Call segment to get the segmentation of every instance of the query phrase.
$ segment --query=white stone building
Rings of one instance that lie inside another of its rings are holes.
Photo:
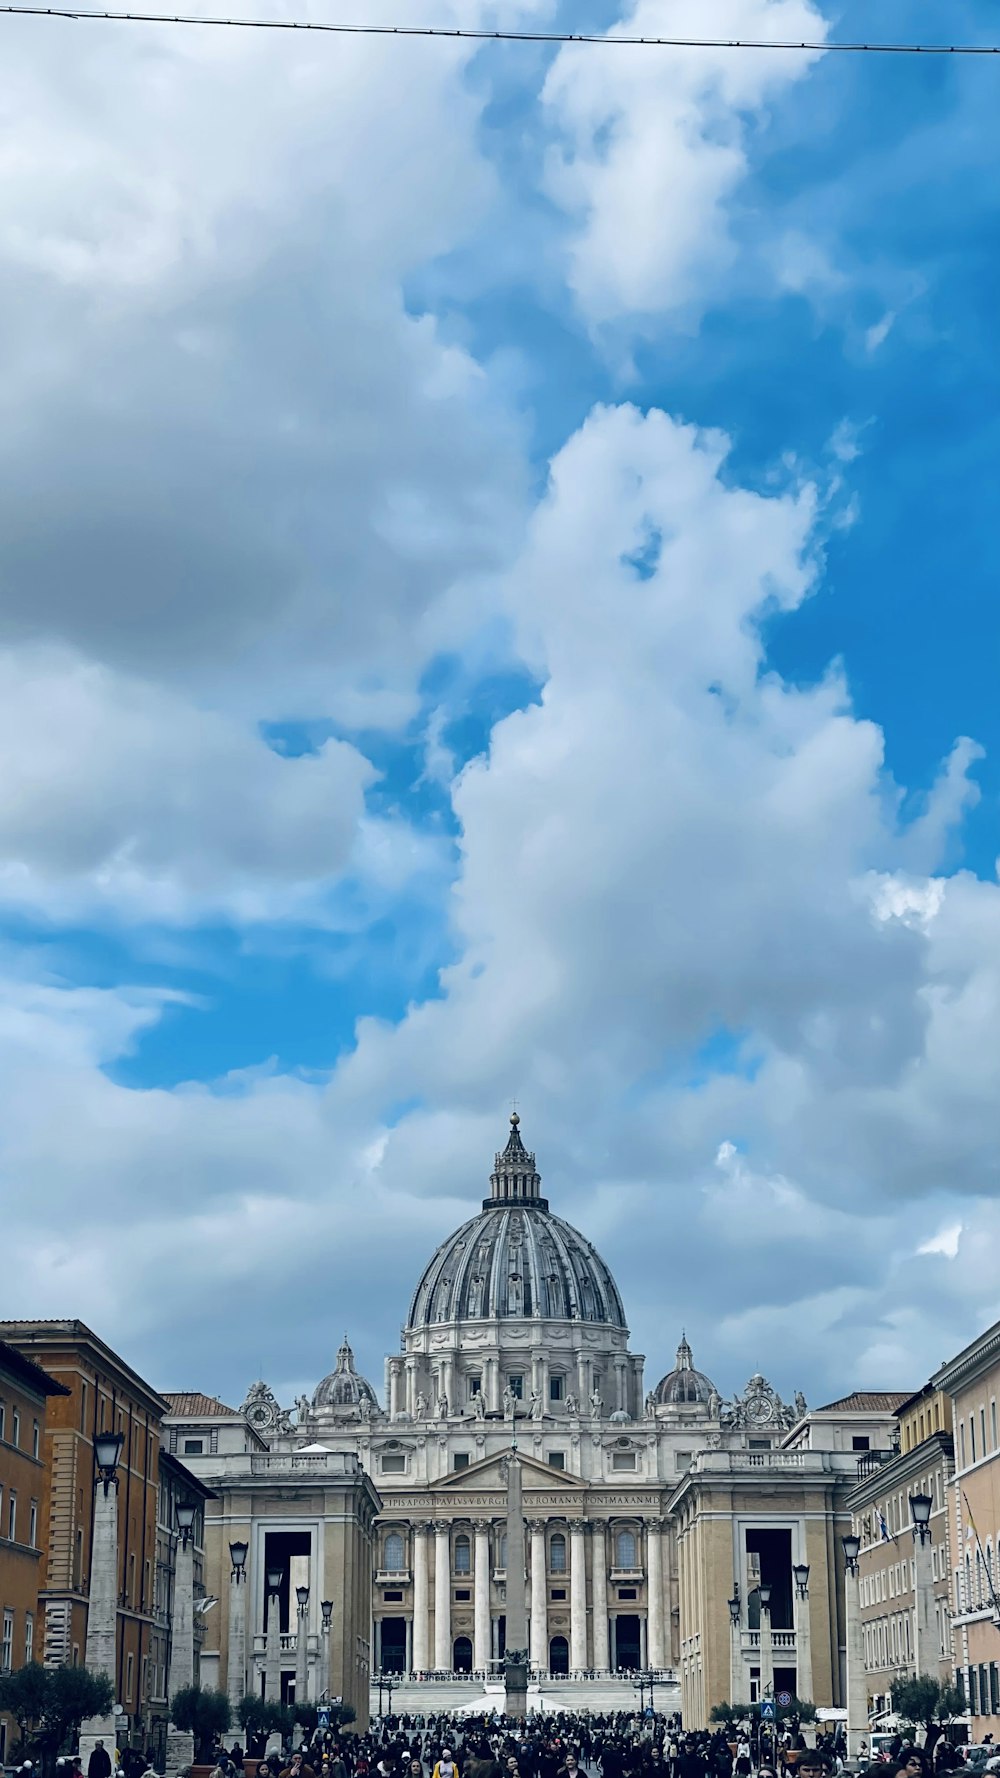
[[[280,1550],[291,1552],[283,1613],[283,1692],[293,1692],[296,1668],[290,1588],[296,1577],[311,1585],[308,1685],[314,1697],[325,1689],[318,1625],[321,1589],[332,1595],[332,1577],[318,1578],[325,1547],[323,1476],[348,1453],[373,1482],[382,1502],[373,1533],[374,1586],[369,1658],[374,1672],[487,1672],[505,1647],[504,1455],[515,1435],[525,1472],[531,1664],[542,1673],[676,1669],[680,1659],[678,1562],[670,1499],[699,1451],[777,1448],[806,1407],[787,1408],[763,1378],[753,1377],[744,1397],[726,1406],[682,1337],[674,1366],[647,1395],[641,1355],[631,1352],[623,1302],[607,1266],[588,1239],[551,1211],[515,1113],[481,1210],[439,1247],[417,1282],[399,1352],[386,1359],[385,1406],[356,1368],[346,1337],[333,1371],[291,1409],[282,1409],[264,1383],[254,1384],[238,1414],[221,1406],[200,1420],[179,1408],[166,1422],[174,1448],[216,1491],[219,1547],[234,1519],[232,1503],[252,1485],[257,1539],[249,1559],[261,1566]],[[263,1683],[263,1578],[258,1576],[247,1593],[256,1619],[248,1644],[250,1686]],[[218,1614],[218,1683],[227,1684],[226,1613]],[[211,1673],[211,1652],[206,1646],[201,1666]]]

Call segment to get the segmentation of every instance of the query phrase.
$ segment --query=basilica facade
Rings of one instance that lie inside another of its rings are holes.
[[[253,1384],[238,1411],[200,1395],[171,1397],[170,1445],[214,1490],[206,1515],[208,1581],[221,1603],[202,1655],[202,1683],[258,1689],[265,1677],[266,1573],[281,1573],[282,1694],[331,1692],[331,1634],[339,1638],[336,1690],[360,1697],[371,1673],[488,1673],[504,1654],[506,1557],[504,1457],[515,1440],[523,1467],[531,1665],[552,1676],[645,1669],[681,1675],[702,1656],[686,1635],[680,1535],[694,1539],[691,1481],[706,1464],[715,1478],[744,1471],[759,1484],[775,1464],[789,1480],[785,1445],[808,1418],[801,1395],[787,1406],[761,1376],[729,1402],[701,1371],[682,1336],[673,1366],[647,1391],[643,1357],[631,1350],[622,1298],[605,1262],[585,1236],[552,1211],[515,1113],[480,1209],[437,1249],[416,1283],[399,1351],[386,1359],[384,1397],[358,1372],[346,1335],[331,1372],[295,1404],[280,1404],[263,1381]],[[775,1529],[759,1490],[745,1535],[733,1539],[728,1586],[748,1596],[761,1561],[791,1600],[791,1569],[805,1546],[789,1518],[810,1516],[783,1490],[777,1509],[788,1535],[755,1535],[756,1519]],[[230,1646],[227,1546],[237,1534],[248,1546],[250,1629],[239,1657]],[[348,1624],[330,1526],[354,1515]],[[761,1674],[750,1618],[731,1679],[749,1697]]]

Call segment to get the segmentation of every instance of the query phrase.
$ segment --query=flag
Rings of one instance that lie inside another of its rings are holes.
[[[882,1541],[891,1541],[890,1533],[884,1513],[880,1509],[878,1514],[881,1537]]]
[[[965,1505],[967,1524],[966,1538],[970,1535],[974,1536],[977,1542],[980,1543],[979,1534],[974,1519],[967,1495],[964,1491],[962,1497]]]

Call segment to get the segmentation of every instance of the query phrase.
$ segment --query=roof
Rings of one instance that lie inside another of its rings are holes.
[[[847,1412],[876,1413],[894,1413],[912,1398],[913,1391],[856,1391],[814,1411],[814,1413]]]
[[[168,1416],[187,1419],[220,1418],[239,1418],[239,1411],[225,1405],[218,1399],[196,1391],[189,1392],[164,1392],[163,1398],[168,1405]]]
[[[93,1365],[117,1374],[132,1393],[142,1399],[146,1411],[161,1419],[165,1410],[164,1398],[91,1328],[78,1318],[34,1318],[0,1321],[0,1338],[8,1341],[25,1355],[30,1348],[43,1355],[46,1363],[59,1371],[66,1356],[86,1354]]]
[[[68,1395],[70,1391],[16,1348],[4,1341],[0,1341],[0,1368],[14,1381],[20,1383],[29,1390],[41,1396]]]
[[[204,1500],[215,1499],[219,1496],[175,1456],[161,1448],[159,1458],[160,1476],[170,1475],[174,1481],[175,1485]]]

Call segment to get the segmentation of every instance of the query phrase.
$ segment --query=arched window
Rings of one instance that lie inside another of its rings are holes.
[[[454,1569],[457,1574],[469,1574],[471,1570],[471,1544],[468,1535],[462,1533],[455,1539],[454,1554]]]
[[[636,1540],[634,1532],[624,1529],[617,1532],[615,1541],[616,1561],[616,1566],[622,1569],[635,1568],[637,1564]]]
[[[402,1572],[405,1568],[405,1548],[403,1536],[397,1532],[391,1532],[386,1536],[384,1548],[384,1566],[386,1571],[394,1573]]]
[[[565,1636],[558,1635],[551,1638],[549,1646],[549,1669],[552,1674],[561,1675],[567,1675],[569,1671],[569,1645]]]
[[[551,1573],[566,1573],[566,1539],[564,1534],[560,1532],[554,1532],[550,1538],[549,1551],[549,1565]]]

